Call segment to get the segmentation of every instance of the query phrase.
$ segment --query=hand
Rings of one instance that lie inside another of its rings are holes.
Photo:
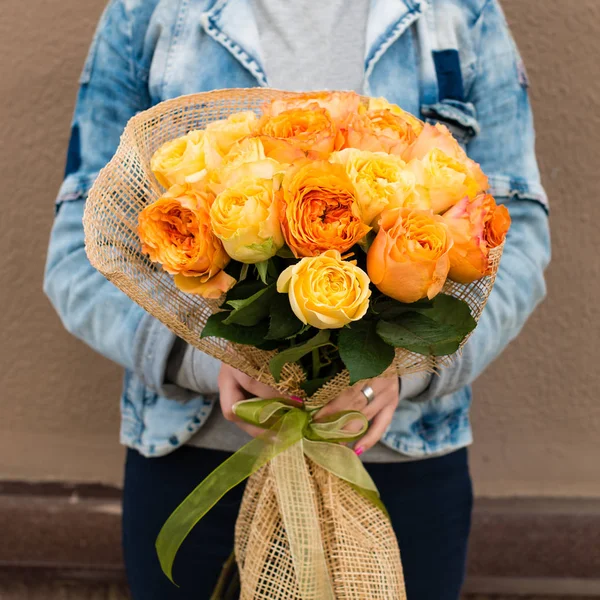
[[[234,404],[240,401],[254,397],[258,397],[266,399],[271,398],[278,398],[282,397],[282,393],[271,387],[257,381],[228,365],[222,364],[219,374],[218,381],[220,393],[220,404],[223,415],[226,420],[233,422],[249,434],[254,437],[264,432],[261,428],[248,424],[235,415],[233,408]]]
[[[356,410],[362,412],[370,422],[369,431],[355,444],[355,452],[359,455],[373,447],[381,438],[390,424],[399,402],[400,381],[398,377],[381,377],[366,381],[362,381],[347,389],[317,413],[314,417],[317,421],[326,416],[345,410]],[[369,404],[362,390],[366,385],[370,385],[375,393],[373,399]],[[357,423],[349,425],[348,429],[358,431],[359,427]]]

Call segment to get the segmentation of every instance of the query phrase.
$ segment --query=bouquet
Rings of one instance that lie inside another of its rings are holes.
[[[318,423],[313,414],[350,385],[369,378],[432,371],[448,363],[474,329],[492,287],[510,220],[507,210],[486,193],[488,182],[479,165],[470,159],[445,126],[428,124],[383,99],[365,98],[351,92],[289,93],[264,89],[214,91],[170,100],[134,117],[125,129],[117,155],[98,177],[88,200],[84,222],[89,260],[128,295],[191,344],[282,392],[279,399],[249,399],[234,406],[236,415],[266,431],[225,462],[180,505],[162,530],[156,545],[165,571],[169,577],[176,550],[192,527],[228,489],[250,476],[236,527],[235,557],[240,571],[241,599],[395,599],[405,597],[399,550],[377,490],[357,456],[346,444],[362,437],[369,426],[363,414],[347,410]],[[346,426],[354,420],[361,430],[351,434]]]

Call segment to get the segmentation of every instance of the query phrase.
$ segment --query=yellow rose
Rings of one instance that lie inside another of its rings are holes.
[[[426,124],[414,144],[404,152],[403,157],[405,160],[410,161],[415,159],[422,160],[435,149],[440,151],[455,161],[464,165],[464,170],[468,177],[470,187],[474,190],[472,197],[488,189],[488,181],[479,164],[469,158],[464,150],[453,136],[447,127],[439,123],[434,126]]]
[[[219,168],[210,172],[209,178],[212,183],[212,188],[217,195],[227,187],[244,178],[251,177],[266,179],[272,178],[276,173],[285,171],[285,167],[276,160],[267,157],[262,140],[258,137],[247,137],[233,147],[223,161]]]
[[[158,200],[145,208],[140,214],[138,232],[142,245],[142,251],[147,254],[152,262],[160,263],[165,271],[175,275],[175,284],[184,291],[197,294],[209,298],[217,298],[235,284],[235,280],[223,271],[230,260],[218,238],[213,234],[209,211],[212,198],[188,186],[175,186],[170,188],[168,192]]]
[[[194,130],[183,136],[170,141],[164,144],[156,151],[151,159],[151,168],[160,184],[167,189],[174,185],[184,185],[188,177],[196,175],[206,168],[205,153],[205,132],[200,130]]]
[[[415,188],[415,175],[406,168],[406,164],[400,157],[380,152],[361,151],[357,149],[349,148],[332,154],[330,158],[330,162],[342,164],[355,187],[363,221],[368,225],[377,225],[374,222],[383,210],[408,205],[425,209],[429,208],[427,201],[418,197]]]
[[[408,208],[386,210],[381,215],[379,231],[367,254],[367,270],[373,284],[384,294],[401,302],[411,303],[425,297],[432,298],[440,292],[447,277],[450,266],[449,252],[453,243],[448,228],[441,217],[428,211],[413,210]]]
[[[228,118],[210,123],[206,128],[206,160],[207,168],[212,169],[218,167],[221,163],[223,159],[237,142],[248,136],[254,134],[257,128],[258,119],[255,113],[250,111],[231,114]]]
[[[464,197],[474,198],[477,193],[478,187],[476,181],[470,176],[467,165],[449,156],[435,147],[421,160],[412,160],[408,165],[410,170],[414,173],[416,180],[416,189],[420,197],[427,201],[434,213],[438,214],[444,212]]]
[[[264,261],[275,255],[284,243],[280,222],[279,205],[274,193],[279,187],[282,177],[276,177],[276,172],[279,167],[278,162],[268,159],[254,163],[245,163],[214,201],[210,213],[214,233],[222,242],[229,256],[241,262],[253,264]],[[241,170],[244,176],[239,178]]]
[[[306,257],[283,271],[277,280],[277,288],[280,293],[288,293],[291,307],[296,316],[304,323],[320,329],[340,328],[353,321],[361,320],[368,308],[371,292],[369,288],[369,279],[366,273],[352,262],[342,260],[340,252],[333,250],[328,250],[321,255],[314,257]]]
[[[260,137],[246,137],[235,144],[231,147],[220,168],[230,167],[228,168],[237,168],[239,165],[250,162],[256,162],[267,158],[263,144]]]

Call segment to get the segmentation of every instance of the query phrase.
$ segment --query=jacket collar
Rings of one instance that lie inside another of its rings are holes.
[[[229,50],[236,59],[254,75],[260,85],[267,86],[263,56],[261,50],[259,33],[250,0],[216,0],[211,8],[202,14],[201,21],[205,32]],[[430,0],[371,0],[366,32],[365,71],[365,78],[367,82],[370,75],[377,62],[386,51],[424,11]]]
[[[264,62],[261,51],[259,33],[250,0],[217,0],[212,7],[201,15],[201,22],[206,33],[229,50],[234,57],[247,69],[251,72],[261,86],[266,86],[267,82],[264,67]]]
[[[371,0],[369,15],[367,23],[365,54],[365,92],[369,94],[369,79],[376,64],[389,48],[421,15],[428,7],[430,0]]]

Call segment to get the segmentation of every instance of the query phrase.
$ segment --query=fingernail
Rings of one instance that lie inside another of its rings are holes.
[[[357,456],[361,456],[364,452],[364,448],[361,446],[357,446],[354,451]]]
[[[298,402],[299,403],[303,403],[303,401],[300,397],[293,395],[289,397],[294,401]]]

